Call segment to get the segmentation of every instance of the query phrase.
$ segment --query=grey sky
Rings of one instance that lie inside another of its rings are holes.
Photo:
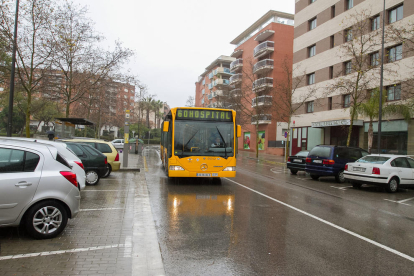
[[[101,33],[111,42],[117,39],[121,40],[125,46],[133,49],[136,53],[136,57],[130,67],[134,73],[138,74],[140,81],[148,86],[150,94],[156,94],[158,99],[165,101],[172,107],[183,106],[190,95],[194,96],[195,90],[195,83],[198,77],[210,63],[220,55],[229,55],[234,51],[234,46],[228,43],[268,11],[272,9],[290,13],[294,12],[294,0],[258,0],[254,1],[236,0],[210,0],[206,1],[188,0],[178,0],[174,1],[164,0],[157,1],[129,0],[74,0],[89,7],[90,17],[95,21],[97,30]]]

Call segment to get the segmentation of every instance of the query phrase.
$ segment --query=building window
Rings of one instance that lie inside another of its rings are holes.
[[[328,110],[332,110],[332,97],[329,97],[328,100]]]
[[[388,49],[388,62],[392,62],[403,59],[402,58],[402,44],[398,45]]]
[[[395,85],[387,87],[387,101],[391,101],[400,100],[401,98],[401,84],[397,84],[399,85]]]
[[[314,103],[312,100],[311,102],[307,102],[306,106],[307,108],[307,113],[311,113],[314,112]]]
[[[202,104],[204,104],[204,97],[201,101]]]
[[[205,93],[205,89],[202,90],[202,95],[206,94]]]
[[[316,53],[316,45],[311,45],[313,46],[308,47],[308,57],[313,57]]]
[[[352,8],[353,8],[353,0],[346,0],[345,3],[346,4],[345,9],[348,10]]]
[[[348,95],[344,95],[343,98],[343,107],[346,108],[350,106],[351,100],[351,96],[349,93]]]
[[[374,52],[376,53],[372,53],[370,56],[370,64],[373,68],[374,67],[379,65],[379,52]]]
[[[348,42],[352,40],[352,29],[346,29],[345,31],[344,29],[345,42]]]
[[[205,79],[203,79],[202,84],[203,85],[205,85]]]
[[[333,79],[333,66],[330,66],[329,69],[329,79]]]
[[[317,1],[315,0],[309,0],[310,5],[311,4]]]
[[[308,85],[311,85],[315,83],[315,73],[310,73],[312,74],[308,74],[307,77],[307,81]]]
[[[380,28],[380,15],[378,15],[374,17],[371,20],[371,30],[374,31]]]
[[[352,63],[353,62],[349,61],[344,63],[345,71],[345,75],[347,75],[351,73],[352,73]]]
[[[390,24],[400,20],[403,18],[403,5],[400,6],[395,8],[391,10],[390,9],[388,13],[389,19],[388,21]]]
[[[336,16],[335,12],[336,14],[335,9],[335,5],[334,5],[332,6],[331,7],[331,18],[334,18]]]
[[[312,29],[316,28],[317,24],[317,19],[316,17],[310,20],[309,21],[309,30],[314,30]]]
[[[334,48],[335,44],[334,39],[334,35],[330,36],[330,47],[331,49]]]

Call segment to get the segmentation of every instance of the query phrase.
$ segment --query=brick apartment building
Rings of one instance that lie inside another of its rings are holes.
[[[344,43],[352,43],[352,24],[350,18],[355,14],[366,13],[369,26],[364,37],[382,32],[383,6],[383,1],[375,0],[296,0],[294,38],[294,51],[293,66],[298,66],[306,71],[294,73],[293,78],[299,78],[307,74],[297,93],[305,95],[311,87],[317,91],[296,113],[292,118],[296,125],[292,130],[292,155],[303,149],[309,150],[319,144],[345,145],[350,122],[350,107],[351,97],[336,90],[326,94],[326,87],[330,87],[340,78],[346,79],[354,77],[357,73],[347,65],[352,65],[353,58],[343,52]],[[406,44],[393,40],[385,40],[384,76],[383,95],[387,98],[387,102],[401,102],[409,98],[407,80],[413,76],[414,60],[413,53],[409,51]],[[394,115],[383,119],[381,146],[383,152],[403,154],[414,154],[414,142],[412,138],[414,134],[414,124],[412,120],[409,124],[400,117]],[[414,19],[414,1],[387,0],[385,17],[386,31],[392,26],[408,26]],[[367,85],[367,95],[371,90],[380,87],[380,71],[381,35],[376,37],[377,45],[366,55],[368,64],[377,68],[373,71],[374,80]],[[368,149],[368,124],[369,118],[359,117],[354,123],[350,145]],[[374,134],[373,153],[377,148],[377,138],[378,120],[374,125]],[[293,104],[300,104],[300,101],[293,101]],[[397,74],[387,74],[392,71]]]
[[[274,89],[278,81],[286,81],[285,76],[282,71],[282,65],[285,61],[291,65],[293,57],[293,15],[270,10],[234,39],[230,42],[236,47],[231,56],[221,56],[211,64],[201,76],[196,84],[196,106],[219,107],[231,108],[238,112],[238,121],[242,126],[242,137],[239,138],[238,145],[239,150],[256,151],[256,143],[259,143],[259,150],[270,154],[283,155],[285,139],[283,135],[287,128],[286,117],[275,109],[275,101],[283,100],[284,96],[276,93]],[[259,142],[257,139],[256,123],[258,123]]]

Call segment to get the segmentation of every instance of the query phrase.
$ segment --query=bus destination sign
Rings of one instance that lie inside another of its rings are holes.
[[[215,121],[228,122],[232,122],[232,112],[230,111],[222,111],[208,110],[186,109],[177,109],[176,118],[178,120],[202,120]]]

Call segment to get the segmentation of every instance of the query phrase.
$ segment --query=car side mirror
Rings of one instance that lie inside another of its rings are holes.
[[[169,126],[169,122],[167,121],[165,121],[163,125],[163,132],[168,132]]]

